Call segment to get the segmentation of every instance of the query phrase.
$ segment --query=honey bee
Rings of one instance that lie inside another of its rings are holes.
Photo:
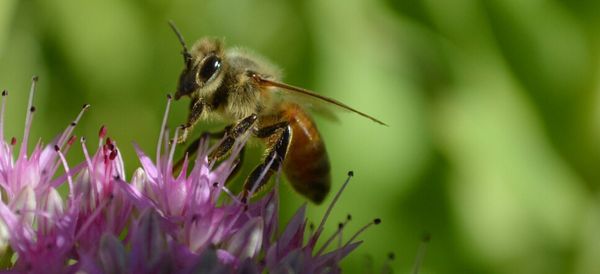
[[[280,81],[280,73],[276,68],[264,59],[243,49],[235,48],[225,49],[222,40],[210,38],[201,38],[189,51],[182,36],[173,23],[169,22],[183,48],[182,52],[185,66],[180,75],[175,96],[175,101],[187,95],[191,100],[190,108],[186,123],[182,125],[181,135],[175,142],[180,143],[185,142],[189,133],[197,122],[211,115],[215,115],[232,124],[225,129],[222,141],[209,157],[211,161],[218,160],[230,152],[236,140],[248,132],[265,143],[266,151],[263,162],[257,165],[245,181],[243,188],[243,197],[246,198],[252,191],[263,187],[270,177],[282,167],[285,175],[295,190],[313,202],[318,204],[322,202],[330,190],[330,164],[324,143],[314,121],[305,110],[306,99],[351,111],[382,125],[387,125],[375,118],[348,106],[336,100],[320,95],[308,90],[286,84]]]

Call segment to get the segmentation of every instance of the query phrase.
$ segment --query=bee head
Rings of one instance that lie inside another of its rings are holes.
[[[191,51],[184,50],[184,57],[185,67],[181,73],[177,90],[175,96],[176,100],[183,96],[204,96],[213,93],[222,82],[223,75],[222,71],[224,66],[223,59],[224,54],[222,41],[218,39],[208,38],[203,38],[194,44]]]

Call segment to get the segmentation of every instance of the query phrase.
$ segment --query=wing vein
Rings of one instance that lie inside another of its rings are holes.
[[[260,84],[267,86],[277,87],[283,89],[299,93],[322,100],[355,113],[360,115],[377,123],[384,126],[388,126],[387,124],[376,118],[365,113],[355,109],[341,102],[336,100],[313,92],[309,90],[287,84],[263,78],[255,74],[251,76]]]

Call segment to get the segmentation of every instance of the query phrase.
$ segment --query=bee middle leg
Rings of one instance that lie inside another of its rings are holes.
[[[255,167],[244,183],[243,188],[242,200],[246,201],[249,195],[251,195],[256,191],[261,189],[275,172],[277,172],[282,165],[288,150],[291,137],[291,129],[286,121],[262,128],[256,131],[255,134],[258,138],[275,138],[275,142],[269,142],[269,146],[267,149],[267,153],[262,163]]]
[[[236,140],[251,129],[255,123],[258,117],[256,114],[252,114],[226,129],[224,136],[221,142],[217,147],[209,156],[209,163],[212,163],[221,159],[230,152]]]
[[[223,130],[218,132],[204,132],[195,140],[190,144],[189,144],[184,153],[184,156],[176,162],[173,166],[173,172],[175,173],[181,170],[183,164],[186,158],[191,158],[195,156],[198,150],[201,140],[205,140],[209,138],[218,139],[222,139],[226,132],[229,127],[227,127]]]
[[[227,131],[232,126],[227,126],[225,130],[213,133],[209,132],[202,133],[200,137],[198,138],[187,147],[184,156],[173,165],[173,173],[178,173],[181,169],[186,158],[191,158],[195,156],[198,150],[199,146],[201,140],[209,138],[222,139],[225,135]],[[231,172],[226,182],[226,184],[239,173],[243,164],[245,152],[246,149],[244,145],[241,149],[234,163],[235,167]]]
[[[237,138],[238,138],[248,131],[254,124],[257,119],[257,115],[253,114],[235,124],[228,126],[222,131],[215,133],[210,133],[208,132],[204,133],[187,147],[185,154],[188,157],[193,157],[197,151],[201,140],[208,137],[212,137],[221,139],[221,142],[208,157],[209,163],[213,163],[221,159],[230,152]],[[244,155],[245,147],[243,147],[238,156],[238,161],[234,164],[236,165],[229,178],[233,178],[236,173],[239,172]],[[185,157],[185,156],[177,162],[173,167],[173,171],[178,172],[182,167]]]

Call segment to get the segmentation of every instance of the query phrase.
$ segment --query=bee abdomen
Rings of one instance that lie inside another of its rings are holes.
[[[312,201],[318,204],[322,202],[328,194],[330,187],[330,165],[325,146],[317,129],[315,124],[309,116],[298,107],[286,109],[286,115],[292,131],[292,137],[284,163],[284,172],[295,190]]]

